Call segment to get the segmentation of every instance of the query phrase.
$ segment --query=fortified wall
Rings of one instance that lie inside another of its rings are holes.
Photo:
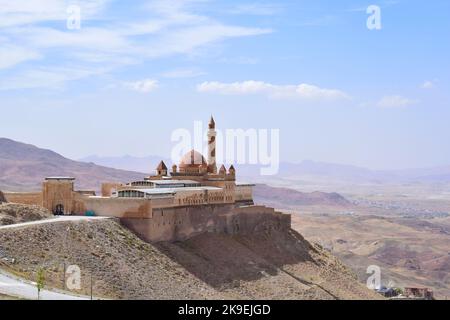
[[[261,206],[235,207],[234,205],[201,205],[203,206],[170,208],[166,209],[161,208],[153,210],[152,217],[146,218],[122,218],[121,222],[145,240],[150,242],[167,241],[182,241],[194,236],[205,232],[246,235],[258,231],[265,231],[276,230],[285,231],[289,230],[291,226],[290,215],[288,215],[277,212],[272,208]]]

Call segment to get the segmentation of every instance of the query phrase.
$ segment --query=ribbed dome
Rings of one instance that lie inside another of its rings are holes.
[[[185,168],[189,167],[190,168],[196,168],[202,166],[207,166],[207,163],[205,159],[202,154],[197,151],[193,150],[191,150],[191,151],[185,154],[182,158],[179,165],[179,168]]]

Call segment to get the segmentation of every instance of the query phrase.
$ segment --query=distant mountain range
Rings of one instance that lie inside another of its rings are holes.
[[[77,178],[77,188],[99,190],[101,182],[110,181],[129,181],[139,179],[153,172],[159,161],[164,160],[170,168],[171,160],[160,156],[137,157],[130,156],[116,157],[107,157],[91,156],[76,161],[66,158],[61,155],[50,150],[42,149],[32,145],[19,142],[4,138],[0,138],[0,190],[23,190],[38,189],[43,179],[47,176],[72,176]],[[383,171],[378,171],[352,166],[309,161],[304,161],[298,164],[282,162],[277,178],[287,178],[295,180],[315,180],[345,183],[409,183],[413,182],[426,183],[450,183],[450,166],[433,168]],[[237,165],[238,180],[258,181],[260,167],[247,165]]]
[[[345,183],[410,183],[414,182],[435,183],[450,183],[450,166],[446,166],[430,168],[397,170],[373,170],[357,166],[319,162],[307,160],[300,163],[295,163],[281,162],[277,178],[288,177],[294,179],[306,179],[331,181]],[[90,156],[78,160],[86,162],[92,162],[99,165],[125,170],[144,172],[152,172],[159,162],[163,159],[170,168],[171,160],[160,156],[136,157],[128,156],[110,157]],[[243,165],[237,164],[238,176],[248,180],[260,176],[260,166],[254,165]]]
[[[265,205],[281,209],[296,209],[301,206],[320,205],[327,205],[332,206],[347,207],[352,205],[352,203],[338,193],[334,193],[316,192],[306,193],[286,188],[277,188],[262,184],[257,184],[254,188],[253,193],[254,199],[256,203]]]
[[[38,190],[44,178],[50,176],[68,176],[75,177],[77,187],[82,189],[99,190],[101,186],[101,182],[109,181],[114,182],[129,181],[143,178],[144,173],[121,170],[109,168],[91,163],[79,162],[68,159],[57,153],[50,150],[42,149],[32,145],[19,142],[4,138],[0,138],[0,190],[16,191],[29,190]]]
[[[77,160],[83,162],[93,163],[104,166],[118,169],[122,170],[151,173],[154,173],[155,169],[162,159],[168,166],[172,161],[169,159],[157,156],[137,157],[127,155],[119,157],[102,157],[95,155],[91,155]]]

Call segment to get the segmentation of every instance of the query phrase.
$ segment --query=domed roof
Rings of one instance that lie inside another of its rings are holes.
[[[197,151],[193,150],[191,150],[183,156],[180,162],[179,167],[180,168],[184,168],[189,167],[191,168],[203,166],[207,166],[207,163],[205,159],[202,154]]]

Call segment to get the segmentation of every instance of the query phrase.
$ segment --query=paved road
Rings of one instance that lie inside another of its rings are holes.
[[[109,217],[96,217],[76,216],[59,216],[57,217],[29,222],[14,224],[10,225],[0,226],[0,230],[3,229],[8,229],[37,225],[51,223],[63,222],[72,221],[83,221],[96,220],[109,219]]]
[[[0,270],[0,293],[7,295],[24,299],[35,300],[37,299],[37,291],[36,284],[32,282],[25,281],[7,274]],[[83,296],[78,296],[67,293],[62,292],[58,292],[47,290],[42,290],[40,294],[40,300],[89,300],[91,297]]]

